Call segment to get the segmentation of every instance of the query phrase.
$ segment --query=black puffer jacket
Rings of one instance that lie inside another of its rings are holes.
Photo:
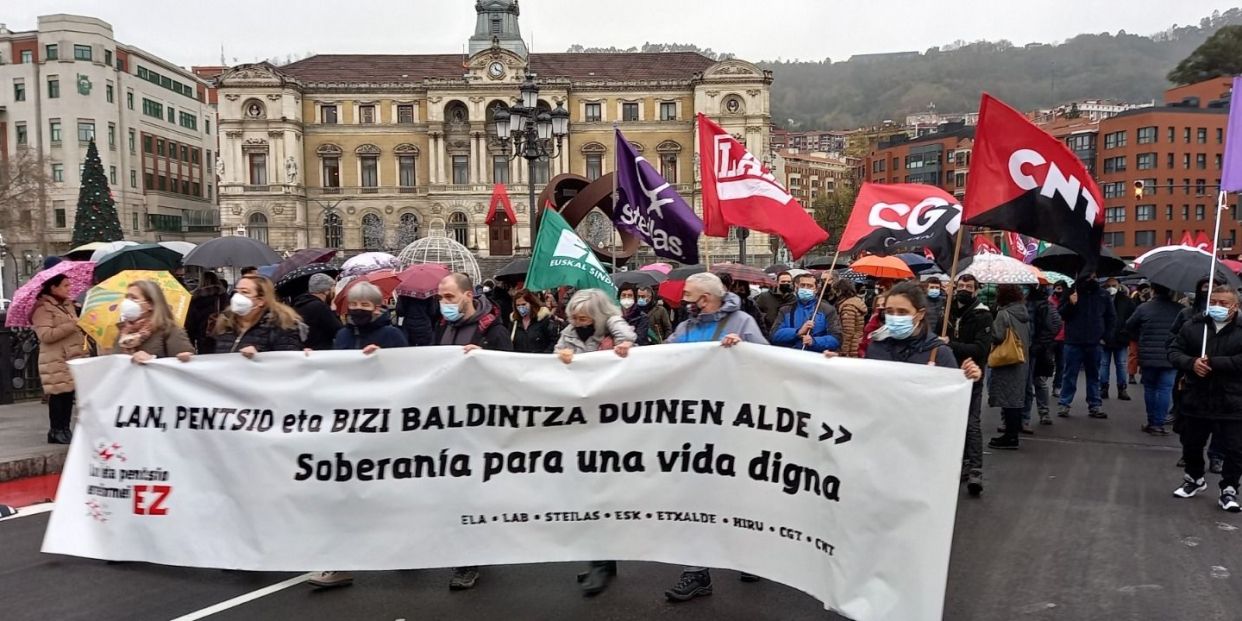
[[[935,367],[956,368],[958,364],[951,349],[933,334],[927,333],[920,335],[916,334],[906,339],[883,338],[887,329],[882,328],[873,333],[873,339],[868,346],[866,358],[872,360],[891,361],[927,365],[931,360],[932,352],[936,350]]]
[[[333,350],[333,341],[343,324],[332,309],[321,299],[309,293],[303,293],[294,298],[292,304],[308,328],[306,339],[304,343],[305,347],[316,350]]]
[[[258,352],[281,351],[301,351],[303,347],[298,327],[287,329],[280,328],[271,312],[264,311],[258,322],[240,334],[233,330],[227,330],[215,335],[216,346],[215,353],[230,353],[239,351],[248,346],[254,346]]]
[[[1109,332],[1104,335],[1103,344],[1105,348],[1114,350],[1127,348],[1131,339],[1125,328],[1129,319],[1135,311],[1136,307],[1134,301],[1122,291],[1113,296],[1113,301],[1116,317]]]
[[[1127,321],[1125,330],[1131,339],[1139,341],[1139,363],[1142,368],[1166,369],[1172,367],[1168,354],[1168,345],[1172,329],[1184,307],[1166,297],[1158,295],[1151,300],[1140,305]]]
[[[1183,373],[1185,383],[1180,408],[1181,415],[1219,420],[1242,421],[1242,319],[1236,316],[1218,332],[1209,318],[1198,316],[1185,323],[1174,340],[1167,356],[1173,366]],[[1205,324],[1208,324],[1206,353],[1211,371],[1206,377],[1199,377],[1194,371],[1194,363],[1202,350]]]
[[[987,361],[992,345],[992,334],[993,316],[987,306],[980,302],[976,298],[968,309],[963,310],[955,303],[950,305],[950,344],[955,358],[964,361],[967,357],[973,360],[982,368],[987,368]]]

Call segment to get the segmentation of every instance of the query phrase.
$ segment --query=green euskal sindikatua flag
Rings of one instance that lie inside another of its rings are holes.
[[[550,210],[544,210],[526,280],[526,289],[533,291],[551,289],[561,286],[572,286],[579,289],[595,288],[604,290],[615,297],[618,291],[604,268],[590,248],[557,212]]]

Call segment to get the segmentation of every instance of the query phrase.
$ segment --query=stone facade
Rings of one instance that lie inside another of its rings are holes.
[[[527,253],[531,245],[528,232],[530,175],[525,159],[506,160],[490,121],[495,110],[515,104],[527,67],[536,77],[541,107],[563,106],[570,112],[569,133],[557,155],[535,172],[536,195],[549,178],[568,171],[590,177],[614,170],[613,125],[617,125],[648,160],[667,171],[684,196],[698,200],[694,115],[702,111],[742,139],[759,158],[768,155],[770,73],[738,59],[716,62],[697,54],[522,54],[524,48],[505,47],[498,36],[491,46],[464,57],[458,54],[397,56],[319,55],[281,67],[260,63],[230,68],[218,78],[220,130],[222,231],[264,238],[276,249],[331,245],[349,251],[396,250],[416,237],[443,231],[482,256]],[[519,222],[485,222],[493,185],[505,184]],[[495,28],[516,28],[516,14],[502,1],[479,2],[480,28],[491,27],[490,11],[504,15]],[[705,237],[703,250],[721,256],[736,246]],[[754,234],[751,248],[768,248],[767,235]]]

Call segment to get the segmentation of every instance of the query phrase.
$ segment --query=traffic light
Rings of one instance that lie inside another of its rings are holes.
[[[1145,184],[1143,180],[1139,180],[1134,182],[1134,194],[1135,198],[1142,198],[1144,194]]]

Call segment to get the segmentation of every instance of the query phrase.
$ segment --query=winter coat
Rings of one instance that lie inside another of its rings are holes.
[[[303,349],[301,336],[297,327],[285,329],[278,325],[273,314],[265,309],[258,321],[247,330],[239,334],[234,330],[228,329],[215,335],[216,347],[215,353],[227,353],[236,352],[253,345],[258,352],[283,351],[299,351]]]
[[[1103,336],[1104,348],[1113,350],[1128,348],[1131,338],[1126,332],[1125,328],[1128,321],[1137,308],[1134,301],[1124,293],[1120,292],[1113,296],[1115,319],[1110,330]]]
[[[426,299],[420,299],[408,296],[398,296],[396,308],[397,316],[397,326],[404,329],[409,346],[429,346],[435,344],[436,321],[438,313],[438,299],[434,297]]]
[[[408,342],[404,332],[391,324],[389,313],[383,313],[364,326],[357,326],[350,323],[340,328],[335,336],[332,349],[339,350],[350,350],[363,349],[370,345],[376,345],[382,348],[389,348],[408,347]]]
[[[333,342],[343,325],[336,313],[321,299],[309,293],[304,293],[293,299],[293,306],[309,329],[303,345],[307,348],[318,350],[327,350],[335,348]]]
[[[656,332],[652,324],[652,316],[659,307],[653,307],[641,308],[636,304],[629,309],[623,312],[622,317],[633,329],[637,336],[635,345],[646,346],[662,343],[668,332],[661,334]]]
[[[848,357],[860,357],[859,349],[862,339],[867,317],[867,309],[861,297],[853,296],[838,302],[837,309],[842,331],[842,341],[840,349],[841,354]]]
[[[766,314],[759,308],[756,302],[749,297],[739,294],[734,295],[738,295],[740,303],[740,309],[754,318],[764,334],[767,334],[771,328],[772,324],[767,318]]]
[[[1065,337],[1064,341],[1067,345],[1092,346],[1100,345],[1103,338],[1113,330],[1116,319],[1115,305],[1106,292],[1102,291],[1097,282],[1089,278],[1084,278],[1075,283],[1074,288],[1078,295],[1077,305],[1070,302],[1071,296],[1068,292],[1061,301],[1058,310],[1065,324]]]
[[[1236,317],[1218,331],[1209,317],[1196,316],[1182,326],[1168,353],[1169,361],[1184,375],[1184,390],[1180,402],[1180,415],[1218,420],[1242,421],[1242,317]],[[1199,358],[1202,350],[1205,324],[1208,326],[1207,355],[1211,371],[1206,377],[1199,377],[1193,370],[1195,360]]]
[[[1169,345],[1172,329],[1183,309],[1181,305],[1165,297],[1157,296],[1151,300],[1140,305],[1126,322],[1125,331],[1130,338],[1138,341],[1139,353],[1139,363],[1142,368],[1163,369],[1171,368],[1172,364],[1169,360]]]
[[[942,298],[934,299],[928,298],[928,302],[925,311],[925,322],[928,327],[929,333],[933,333],[937,335],[941,334],[944,324],[944,319],[948,301],[942,294]]]
[[[620,316],[612,316],[607,319],[604,331],[593,334],[584,341],[578,335],[575,326],[571,324],[564,328],[554,348],[555,351],[568,349],[576,353],[587,353],[601,350],[601,345],[606,338],[612,338],[614,346],[623,342],[635,343],[637,336],[633,328]]]
[[[1051,377],[1055,372],[1055,338],[1062,328],[1062,322],[1056,309],[1046,301],[1034,294],[1027,302],[1027,311],[1031,321],[1030,350],[1029,363],[1035,365],[1034,373],[1038,377]]]
[[[499,311],[485,296],[475,298],[475,312],[469,316],[450,323],[442,318],[436,325],[433,343],[437,345],[454,346],[476,345],[486,350],[513,351],[513,347],[508,330],[500,320]]]
[[[987,306],[976,299],[970,308],[963,310],[955,303],[950,306],[950,345],[956,359],[963,361],[968,358],[974,361],[981,369],[987,367],[987,360],[993,343],[992,338],[993,316]]]
[[[783,307],[772,329],[769,341],[773,345],[821,353],[827,351],[835,351],[840,348],[842,337],[842,327],[836,311],[830,304],[822,303],[817,304],[817,300],[813,299],[806,302],[799,302]],[[798,333],[806,321],[812,321],[812,316],[814,323],[811,331],[812,343],[804,347],[802,338]]]
[[[673,332],[673,328],[669,313],[665,307],[661,304],[655,304],[648,313],[648,317],[651,329],[653,330],[662,342],[666,341]]]
[[[158,358],[173,357],[180,353],[192,353],[196,352],[185,330],[181,327],[174,324],[167,327],[160,333],[153,333],[139,345],[138,350],[152,355]],[[122,350],[119,341],[114,344],[111,353],[116,354],[126,353]]]
[[[40,343],[38,365],[44,393],[50,395],[69,393],[76,389],[67,361],[85,356],[83,332],[77,326],[78,319],[71,301],[58,302],[52,295],[42,295],[39,299],[31,316],[33,328]]]
[[[952,350],[930,331],[924,330],[923,334],[915,334],[905,339],[897,339],[889,337],[885,328],[874,332],[874,338],[867,348],[866,358],[872,360],[888,361],[927,365],[931,360],[932,352],[935,351],[935,367],[957,368],[958,364]]]
[[[676,343],[717,342],[730,334],[736,334],[745,342],[767,345],[767,341],[754,318],[740,310],[740,301],[737,295],[729,293],[724,296],[722,306],[718,311],[711,313],[704,312],[695,317],[691,317],[679,324],[673,334],[666,342]]]
[[[782,294],[775,288],[768,291],[760,293],[755,300],[756,307],[763,315],[767,325],[770,326],[775,325],[778,316],[782,307],[796,302],[796,296],[792,291],[787,294]]]
[[[213,333],[216,320],[219,314],[229,309],[229,297],[226,290],[223,286],[203,286],[193,292],[184,325],[188,336],[195,347],[197,353],[204,354],[215,353],[216,349]]]
[[[1029,355],[1031,340],[1030,318],[1023,302],[1014,302],[1000,309],[997,313],[991,329],[993,346],[1002,344],[1011,328],[1016,335],[1024,352],[1028,353],[1027,362],[999,367],[991,367],[988,391],[989,403],[992,407],[1009,408],[1022,408],[1025,403],[1026,388],[1029,381]]]
[[[511,336],[513,351],[521,353],[551,353],[559,335],[555,324],[551,318],[551,312],[546,308],[540,308],[535,318],[531,318],[529,326],[525,325],[523,318],[517,318],[511,330]]]

